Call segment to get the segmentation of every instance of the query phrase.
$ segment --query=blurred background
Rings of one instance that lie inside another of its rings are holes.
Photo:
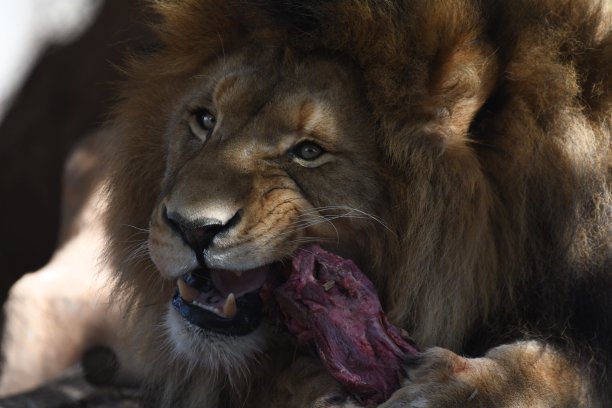
[[[9,286],[25,272],[37,270],[47,262],[56,246],[59,231],[61,178],[64,162],[75,142],[102,125],[114,99],[115,86],[122,78],[119,69],[128,54],[146,48],[150,41],[146,27],[146,7],[139,0],[0,0],[0,253],[0,302],[5,300]]]
[[[45,46],[52,44],[59,45],[69,43],[79,36],[91,23],[99,10],[101,0],[0,0],[0,47],[4,58],[0,66],[0,118],[2,117],[14,93],[21,85],[36,59]]]

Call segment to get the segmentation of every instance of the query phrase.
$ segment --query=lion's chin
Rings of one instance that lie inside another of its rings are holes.
[[[230,336],[213,332],[199,327],[190,323],[181,316],[174,306],[169,305],[164,321],[165,337],[174,360],[181,361],[191,368],[202,367],[215,372],[228,372],[244,366],[251,360],[256,359],[256,356],[265,350],[271,330],[266,323],[260,324],[248,334],[240,336]]]

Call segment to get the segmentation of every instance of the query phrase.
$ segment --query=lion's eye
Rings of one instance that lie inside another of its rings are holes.
[[[205,141],[215,128],[216,124],[216,120],[215,116],[208,111],[204,109],[199,109],[193,113],[192,118],[190,122],[191,131],[199,138],[203,141]]]
[[[317,144],[313,142],[309,141],[304,141],[296,146],[292,151],[295,156],[303,160],[310,161],[316,160],[318,158],[325,152],[323,148]]]
[[[209,112],[205,110],[200,110],[196,112],[196,118],[199,126],[204,130],[209,132],[213,130],[216,124],[216,118]]]

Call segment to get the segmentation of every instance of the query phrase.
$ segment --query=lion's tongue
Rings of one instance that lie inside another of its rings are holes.
[[[253,292],[259,289],[264,283],[267,277],[270,267],[268,266],[264,266],[240,272],[235,272],[231,271],[214,269],[210,270],[210,273],[213,283],[218,290],[226,296],[232,293],[237,297],[239,297],[247,293]]]

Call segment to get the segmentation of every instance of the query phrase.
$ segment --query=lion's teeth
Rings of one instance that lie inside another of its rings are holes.
[[[226,300],[224,305],[223,308],[223,313],[226,317],[231,318],[232,318],[236,315],[237,311],[236,299],[233,293],[230,293]]]
[[[186,284],[183,280],[184,279],[179,278],[177,282],[177,284],[181,298],[185,301],[188,302],[193,302],[199,295],[199,291]]]

